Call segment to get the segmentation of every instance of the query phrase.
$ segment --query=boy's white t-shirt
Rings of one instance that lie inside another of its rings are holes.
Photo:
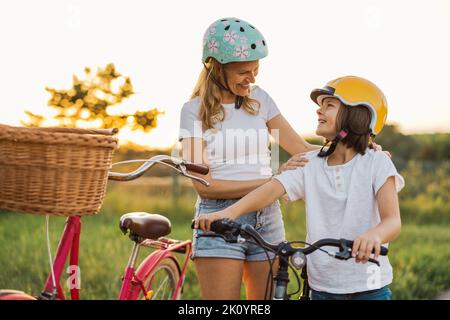
[[[269,134],[267,126],[267,122],[281,113],[274,102],[267,92],[257,86],[252,86],[250,97],[261,102],[258,115],[252,115],[245,111],[243,107],[236,109],[234,104],[223,104],[225,113],[224,120],[216,124],[213,130],[202,131],[202,127],[199,117],[200,101],[198,96],[184,104],[181,111],[179,141],[185,138],[195,137],[204,139],[211,173],[214,179],[231,180],[250,180],[267,178],[272,176],[272,170],[270,165]]]
[[[364,155],[358,154],[351,160],[343,165],[329,166],[326,158],[317,157],[318,151],[307,152],[308,164],[304,167],[300,167],[294,170],[288,170],[274,177],[283,185],[290,201],[304,199],[306,208],[307,232],[306,242],[313,243],[324,238],[348,239],[352,240],[380,223],[380,218],[376,198],[376,194],[390,176],[394,176],[397,193],[404,187],[404,179],[398,173],[390,158],[383,152],[368,149]],[[379,256],[380,268],[370,262],[366,264],[356,263],[354,259],[344,261],[333,258],[318,250],[307,256],[307,267],[309,283],[313,290],[338,294],[359,292],[377,289],[392,283],[393,273],[387,256]],[[338,248],[330,247],[323,247],[330,252],[337,252]]]

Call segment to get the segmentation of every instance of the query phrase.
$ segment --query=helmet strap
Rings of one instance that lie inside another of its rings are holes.
[[[329,142],[329,141],[324,144],[320,150],[318,154],[319,157],[326,157],[330,155],[334,152],[336,148],[338,143],[348,135],[349,131],[346,129],[342,129],[336,136],[331,143],[331,145],[325,151],[324,149],[327,145]]]
[[[242,105],[244,98],[245,97],[240,96],[236,96],[235,105],[235,109],[240,109],[240,108]]]
[[[228,86],[226,87],[215,78],[211,73],[212,70],[208,69],[208,68],[205,63],[203,63],[204,67],[208,72],[208,76],[214,83],[216,85],[221,89],[225,91],[232,93],[228,87]]]
[[[205,63],[203,63],[204,67],[208,72],[208,77],[210,77],[214,84],[218,86],[220,89],[231,93],[234,94],[229,88],[227,79],[226,74],[224,69],[222,69],[223,75],[223,77],[225,81],[225,85],[224,85],[214,77],[211,73],[212,70],[208,69],[208,68]],[[239,109],[242,105],[244,97],[236,95],[235,102],[235,109]]]
[[[235,95],[235,109],[240,109],[240,108],[242,105],[243,101],[243,97],[241,96]],[[223,77],[227,88],[229,88],[228,84],[228,80],[226,75],[225,68],[222,68]],[[233,94],[230,89],[227,89],[227,91]]]

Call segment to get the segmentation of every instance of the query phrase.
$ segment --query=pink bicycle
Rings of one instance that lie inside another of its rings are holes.
[[[134,242],[132,251],[122,279],[122,283],[118,299],[123,300],[150,299],[179,299],[181,295],[181,289],[184,281],[186,269],[191,252],[191,240],[176,240],[165,237],[171,233],[171,223],[166,217],[156,214],[141,212],[130,212],[120,217],[120,228],[124,234],[129,234],[130,239]],[[70,252],[69,265],[75,274],[78,269],[79,243],[81,228],[81,216],[69,216],[67,220],[58,246],[55,259],[50,263],[51,269],[42,292],[39,296],[35,297],[21,291],[11,290],[0,290],[0,300],[66,299],[60,281],[65,265]],[[201,174],[207,174],[209,170],[206,166],[190,163],[176,158],[163,155],[159,155],[147,160],[133,160],[120,162],[113,165],[135,162],[144,162],[140,167],[129,173],[109,172],[108,179],[116,181],[130,181],[140,177],[156,164],[168,166],[183,176],[196,180],[205,185],[209,185],[207,181],[188,173],[189,171]],[[135,269],[139,248],[144,246],[156,249]],[[70,287],[71,299],[76,300],[80,298],[78,286]],[[181,253],[185,256],[182,266],[174,253]]]

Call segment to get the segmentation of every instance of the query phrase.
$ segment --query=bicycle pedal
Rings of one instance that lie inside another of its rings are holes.
[[[141,299],[144,300],[151,300],[153,296],[154,293],[153,290],[151,290]]]
[[[46,292],[41,292],[39,296],[37,297],[39,301],[40,300],[54,300],[56,299],[56,295],[55,297],[52,293]]]

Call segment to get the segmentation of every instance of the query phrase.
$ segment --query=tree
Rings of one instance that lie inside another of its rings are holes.
[[[67,90],[60,90],[46,87],[46,89],[51,95],[47,105],[57,110],[57,114],[54,118],[58,120],[59,125],[63,127],[77,127],[80,122],[86,122],[98,128],[122,128],[129,125],[133,130],[140,130],[148,132],[157,126],[157,116],[164,113],[156,109],[151,109],[144,111],[138,111],[132,114],[112,114],[108,112],[108,108],[114,105],[120,104],[124,99],[128,98],[134,94],[133,86],[129,77],[126,77],[117,72],[114,64],[110,63],[104,68],[98,68],[97,72],[93,74],[90,68],[86,67],[84,71],[86,75],[85,79],[79,79],[75,74],[73,77],[73,85],[71,89]],[[29,121],[21,121],[26,126],[41,126],[45,120],[43,116],[34,114],[29,111],[25,111],[29,118]]]
[[[382,146],[383,150],[387,150],[391,153],[393,157],[393,161],[403,169],[404,162],[415,158],[421,147],[417,140],[412,136],[401,133],[400,128],[395,124],[386,124],[383,129],[381,133],[375,138],[375,142]],[[401,164],[396,162],[396,161],[401,162]]]

